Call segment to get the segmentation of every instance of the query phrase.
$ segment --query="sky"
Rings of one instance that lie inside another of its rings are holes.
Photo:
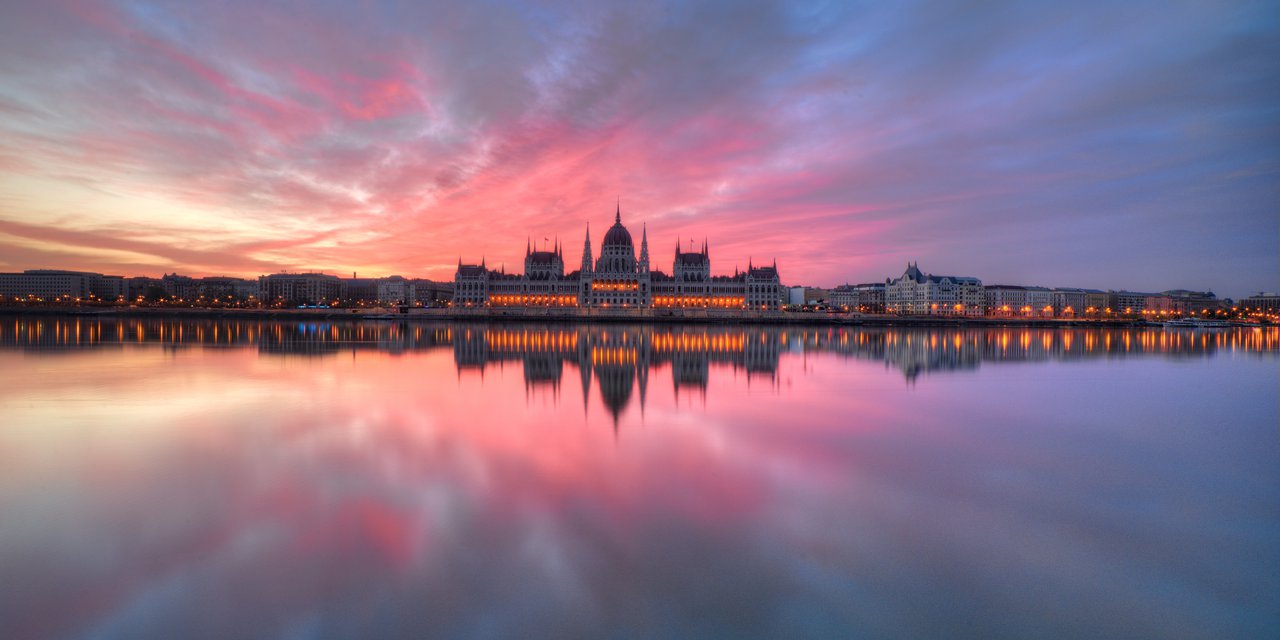
[[[984,282],[1156,291],[1181,287],[1232,296],[1280,289],[1280,2],[607,2],[116,2],[0,0],[0,270],[67,268],[130,275],[243,275],[302,270],[451,279],[459,259],[520,270],[527,241],[562,241],[569,269],[578,267],[587,223],[597,250],[617,205],[636,239],[647,228],[655,268],[669,271],[675,243],[708,240],[715,274],[776,258],[784,283],[821,286],[884,280],[915,260],[925,272],[980,277]]]

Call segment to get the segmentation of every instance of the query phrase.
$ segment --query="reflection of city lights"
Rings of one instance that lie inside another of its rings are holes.
[[[801,344],[806,351],[830,351],[900,363],[918,360],[947,368],[966,361],[1064,358],[1120,352],[1146,354],[1211,354],[1218,350],[1275,352],[1280,343],[1276,326],[1203,331],[1154,328],[969,329],[941,330],[885,329],[833,329],[790,331],[779,329],[733,329],[665,327],[620,330],[570,327],[487,330],[370,325],[329,322],[248,322],[214,320],[63,318],[34,320],[20,318],[0,326],[0,345],[23,347],[89,346],[122,342],[255,347],[274,352],[327,353],[344,344],[356,349],[414,349],[455,348],[478,339],[484,346],[483,359],[535,355],[572,362],[585,355],[591,363],[644,368],[677,356],[724,358],[733,363],[763,352],[775,359],[792,344]],[[938,364],[955,359],[955,365]]]

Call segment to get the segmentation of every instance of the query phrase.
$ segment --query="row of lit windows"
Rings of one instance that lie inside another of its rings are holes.
[[[494,295],[489,297],[489,302],[494,305],[503,306],[578,306],[577,296],[565,295]]]
[[[632,282],[615,283],[609,282],[592,282],[591,289],[598,291],[637,291],[640,287],[638,283]]]
[[[690,295],[697,294],[706,295],[710,292],[715,292],[711,295],[725,296],[726,295],[743,295],[747,290],[743,287],[739,286],[735,287],[711,286],[674,286],[655,286],[655,295]]]
[[[689,307],[741,308],[745,306],[745,299],[741,297],[711,296],[656,296],[653,303],[655,307]]]

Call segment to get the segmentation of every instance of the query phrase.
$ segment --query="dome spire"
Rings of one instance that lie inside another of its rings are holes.
[[[615,223],[620,225],[620,195],[617,201],[617,206],[615,216]]]

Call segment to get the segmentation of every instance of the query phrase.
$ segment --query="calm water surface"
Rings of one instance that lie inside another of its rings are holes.
[[[0,634],[7,638],[572,638],[576,637],[1273,638],[1280,634],[1280,448],[1276,396],[1280,383],[1280,337],[1275,330],[830,330],[692,326],[460,325],[0,317]]]

